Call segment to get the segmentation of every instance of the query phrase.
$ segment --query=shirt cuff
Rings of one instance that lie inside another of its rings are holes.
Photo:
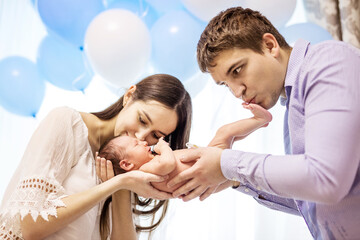
[[[220,165],[221,163],[221,170],[225,178],[236,181],[242,182],[239,177],[237,173],[237,167],[239,159],[239,152],[241,151],[236,151],[228,149],[224,149],[222,153],[221,158]]]
[[[244,185],[251,186],[257,190],[264,190],[272,192],[269,187],[266,181],[264,173],[263,164],[267,156],[270,156],[266,154],[261,154],[245,152],[237,150],[226,149],[222,152],[220,164],[222,172],[225,178],[233,181],[237,181]]]

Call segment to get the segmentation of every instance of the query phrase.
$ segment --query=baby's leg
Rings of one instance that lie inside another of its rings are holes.
[[[249,110],[254,114],[254,118],[258,120],[263,122],[265,124],[265,123],[269,123],[272,119],[272,116],[270,112],[263,108],[259,105],[250,103],[251,104],[248,104],[244,103],[243,106],[244,108]],[[269,124],[266,124],[267,125],[263,125],[266,126]]]

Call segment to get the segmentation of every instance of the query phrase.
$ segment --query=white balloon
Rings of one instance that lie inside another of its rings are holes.
[[[217,15],[220,11],[225,10],[228,8],[238,6],[240,5],[242,1],[236,0],[182,0],[182,2],[186,9],[192,13],[194,15],[203,21],[207,22]]]
[[[286,24],[290,19],[295,9],[297,0],[244,0],[244,2],[243,7],[258,11],[268,18],[274,26],[278,28],[278,29],[286,25]]]
[[[85,37],[84,48],[94,72],[98,74],[106,80],[119,87],[127,87],[136,80],[145,70],[150,57],[151,47],[150,33],[146,26],[138,16],[128,10],[118,9],[111,9],[101,13],[89,24]]]

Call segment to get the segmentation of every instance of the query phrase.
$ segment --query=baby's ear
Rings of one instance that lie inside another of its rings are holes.
[[[130,162],[126,159],[124,159],[119,162],[120,167],[126,171],[129,171],[133,169],[134,168],[134,164]]]

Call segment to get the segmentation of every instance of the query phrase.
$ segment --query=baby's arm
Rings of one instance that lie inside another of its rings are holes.
[[[214,146],[219,147],[224,149],[227,148],[231,148],[234,141],[240,140],[244,138],[251,133],[257,129],[261,127],[266,127],[271,120],[272,120],[272,116],[270,112],[260,106],[256,104],[245,104],[244,102],[243,107],[251,111],[254,115],[253,117],[246,119],[239,120],[235,122],[227,124],[223,126],[218,129],[214,138],[209,144],[209,146]]]
[[[152,160],[147,163],[146,163],[139,168],[139,170],[159,175],[166,175],[173,171],[175,169],[176,165],[176,160],[172,150],[169,146],[168,143],[163,140],[163,138],[160,138],[158,143],[156,144],[154,149],[157,154]]]

